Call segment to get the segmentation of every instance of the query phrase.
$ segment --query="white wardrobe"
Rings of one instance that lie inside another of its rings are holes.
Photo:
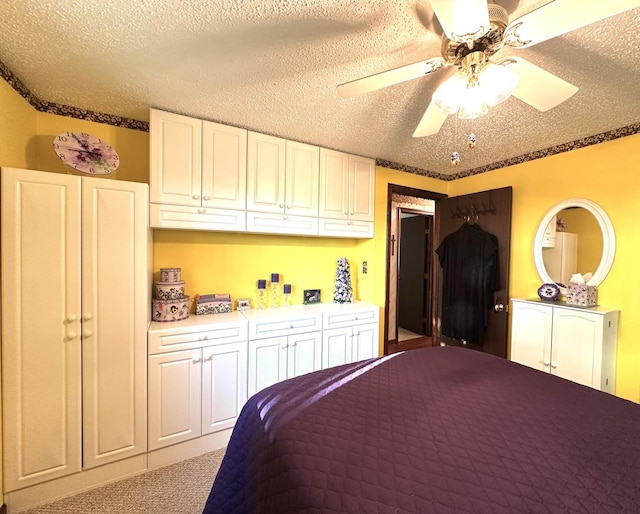
[[[5,494],[38,495],[37,486],[60,487],[59,495],[68,484],[54,480],[109,465],[146,453],[146,332],[150,316],[149,283],[151,268],[151,240],[148,225],[148,185],[117,180],[8,168],[1,169],[2,318],[3,448]]]

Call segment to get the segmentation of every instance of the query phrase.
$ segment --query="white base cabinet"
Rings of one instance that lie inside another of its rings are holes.
[[[322,333],[318,331],[309,333],[255,340],[249,341],[249,360],[248,364],[249,374],[249,396],[271,385],[283,380],[321,369],[321,355]]]
[[[148,227],[148,190],[146,184],[27,170],[2,168],[2,337],[4,490],[12,492],[146,453],[146,331],[150,316],[151,239]]]
[[[512,313],[511,360],[560,377],[610,393],[615,393],[615,377],[617,330],[619,311],[600,307],[583,308],[539,301],[514,299]]]
[[[192,316],[186,320],[169,323],[152,322],[149,331],[149,451],[154,450],[233,427],[242,407],[247,400],[247,322],[237,311],[223,314]]]
[[[249,321],[249,360],[248,364],[249,396],[279,381],[323,368],[357,361],[378,355],[379,333],[379,307],[362,302],[350,304],[325,303],[318,305],[304,305],[271,309],[242,311]]]

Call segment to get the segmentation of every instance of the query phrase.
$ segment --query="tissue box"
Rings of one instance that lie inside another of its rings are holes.
[[[597,305],[597,290],[596,286],[581,284],[577,284],[569,283],[567,288],[566,301],[567,305],[573,305],[581,307],[591,307]]]
[[[205,295],[196,295],[195,299],[196,301],[196,315],[198,315],[231,312],[232,308],[231,299],[229,294],[209,294]]]

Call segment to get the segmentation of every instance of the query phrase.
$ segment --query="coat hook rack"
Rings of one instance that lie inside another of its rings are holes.
[[[451,217],[456,217],[461,218],[468,223],[473,223],[478,222],[479,216],[487,214],[496,214],[496,208],[490,196],[489,201],[489,206],[487,207],[483,201],[481,208],[479,208],[473,203],[466,205],[463,210],[457,205],[455,210],[451,208]]]

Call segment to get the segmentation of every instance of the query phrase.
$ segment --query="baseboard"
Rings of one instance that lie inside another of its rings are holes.
[[[147,453],[143,454],[83,471],[70,475],[9,492],[4,491],[4,498],[8,514],[18,513],[36,507],[41,504],[46,503],[77,494],[90,489],[135,475],[148,470],[147,459]]]
[[[232,432],[232,427],[215,433],[196,438],[152,451],[148,453],[148,466],[150,470],[169,465],[180,461],[198,456],[227,446]]]

